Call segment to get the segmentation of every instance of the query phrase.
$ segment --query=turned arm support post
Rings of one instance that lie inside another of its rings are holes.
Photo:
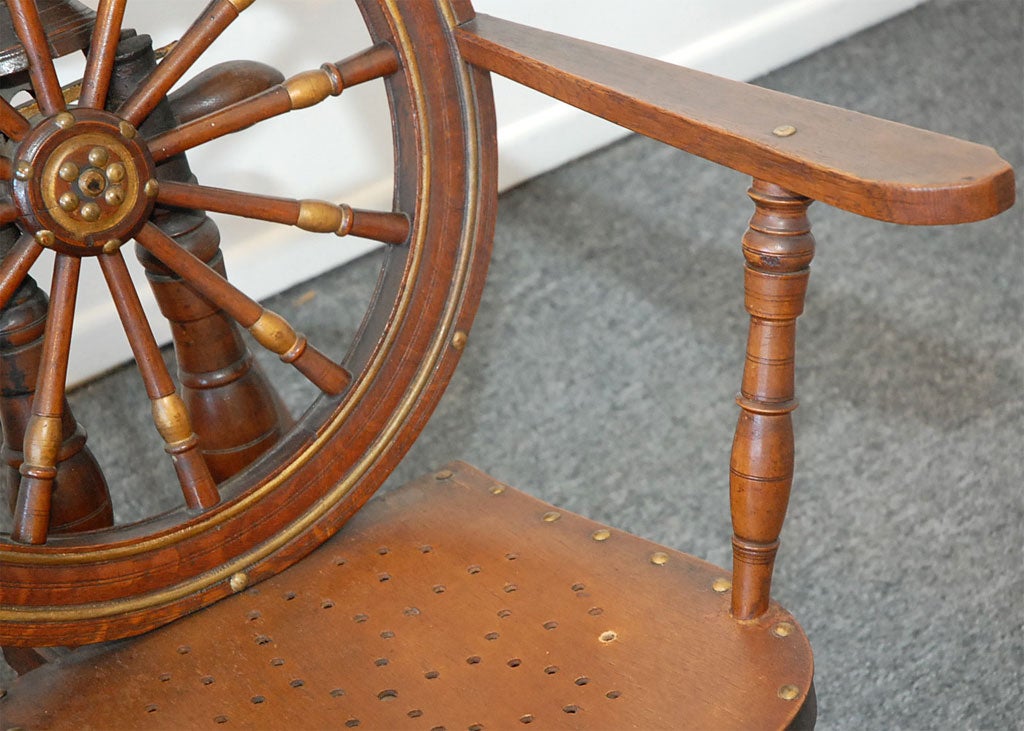
[[[737,620],[755,619],[768,609],[772,571],[793,477],[794,443],[791,414],[796,407],[794,376],[796,318],[802,313],[814,243],[806,213],[811,200],[776,185],[755,179],[748,193],[757,207],[742,242],[745,265],[745,308],[751,317],[741,389],[737,397],[740,413],[734,437],[730,467],[730,501],[733,526],[733,580],[732,611]]]

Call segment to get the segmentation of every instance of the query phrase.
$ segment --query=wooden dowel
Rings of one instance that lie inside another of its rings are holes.
[[[734,438],[730,467],[730,499],[733,528],[733,570],[732,613],[736,619],[749,620],[759,617],[768,609],[773,568],[793,477],[794,449],[791,413],[795,408],[794,371],[796,319],[802,311],[814,245],[806,212],[811,200],[772,184],[755,180],[749,194],[757,208],[742,242],[745,259],[745,306],[751,318],[741,390],[737,400],[741,410]]]
[[[183,76],[199,57],[253,0],[212,0],[149,77],[118,111],[118,115],[138,128],[177,81]]]
[[[27,119],[19,113],[17,109],[5,99],[0,96],[0,131],[9,138],[15,141],[21,140],[31,127]],[[10,178],[10,159],[2,158],[5,163],[4,178]]]
[[[0,310],[6,305],[28,273],[31,267],[43,251],[43,248],[32,236],[25,234],[15,245],[3,260],[0,270]]]
[[[303,72],[250,98],[209,113],[152,138],[148,143],[154,161],[159,162],[204,143],[293,110],[310,107],[332,96],[338,96],[346,88],[394,73],[399,67],[398,55],[389,44],[381,43],[335,64],[326,63],[318,69]]]
[[[93,31],[79,99],[79,108],[103,108],[106,100],[121,30],[122,22],[127,0],[101,0],[97,10],[96,22]]]
[[[298,200],[236,191],[192,184],[166,182],[161,185],[157,200],[162,205],[203,210],[296,226],[308,231],[335,234],[339,236],[353,235],[393,244],[401,244],[408,238],[409,220],[403,213],[379,212],[354,209],[344,204],[337,205],[318,200]]]
[[[165,442],[165,449],[171,456],[187,506],[191,509],[205,509],[217,504],[220,499],[215,482],[198,447],[199,441],[192,428],[190,418],[183,402],[177,394],[173,380],[167,370],[120,250],[100,257],[100,264],[134,355],[150,400],[154,421],[158,431]]]
[[[21,42],[29,62],[29,73],[35,97],[45,116],[51,116],[65,109],[66,104],[50,53],[45,31],[34,0],[8,0],[8,7],[15,30]]]
[[[324,392],[330,394],[340,394],[351,380],[351,376],[345,368],[329,359],[312,346],[281,317],[263,307],[236,288],[201,261],[176,245],[174,241],[152,224],[146,224],[136,235],[136,241],[208,299],[247,329],[262,346],[278,354],[284,362],[291,364]]]
[[[11,535],[14,541],[32,544],[45,544],[49,524],[52,487],[62,438],[62,418],[70,343],[81,262],[81,258],[59,254],[55,261],[48,316],[44,339],[39,378],[32,409],[24,437],[24,461],[20,469],[21,479]]]

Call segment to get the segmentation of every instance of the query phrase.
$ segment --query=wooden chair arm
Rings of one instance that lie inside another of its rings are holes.
[[[652,138],[803,195],[864,216],[902,224],[951,224],[986,219],[1012,206],[1015,196],[1013,169],[991,148],[670,64],[480,14],[454,31],[465,60]]]

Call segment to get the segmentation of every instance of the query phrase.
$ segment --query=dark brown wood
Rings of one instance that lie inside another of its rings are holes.
[[[395,131],[395,208],[409,214],[409,242],[386,248],[383,268],[364,321],[349,344],[343,366],[355,379],[343,396],[318,398],[280,445],[220,487],[222,503],[196,516],[183,508],[138,523],[77,536],[50,536],[44,546],[20,544],[0,535],[0,644],[39,646],[76,644],[144,632],[230,594],[233,565],[244,565],[252,582],[270,576],[302,557],[339,528],[374,492],[421,429],[457,363],[483,284],[494,221],[496,147],[487,74],[463,66],[452,42],[448,23],[431,3],[402,5],[400,14],[390,2],[359,0],[372,43],[390,42],[403,60],[399,71],[384,78]]]
[[[266,64],[254,61],[231,61],[217,64],[199,73],[167,97],[175,118],[180,125],[257,94],[285,80],[283,75],[276,69]]]
[[[151,139],[149,144],[154,160],[158,162],[202,144],[290,111],[310,107],[330,97],[340,95],[344,89],[370,80],[387,76],[398,70],[399,62],[394,48],[389,44],[379,44],[335,64],[325,63],[318,69],[301,73],[252,97],[211,112]]]
[[[165,183],[161,188],[157,198],[158,202],[164,205],[205,210],[295,226],[310,231],[335,234],[340,236],[353,235],[393,244],[402,244],[407,240],[409,233],[409,218],[403,213],[369,211],[352,208],[344,204],[336,205],[325,201],[289,199],[191,184]]]
[[[460,49],[468,61],[633,130],[758,178],[769,180],[801,194],[868,217],[905,224],[946,224],[980,220],[1004,211],[1015,203],[1013,169],[990,148],[737,82],[479,14],[456,31]]]
[[[755,180],[748,194],[757,206],[742,243],[745,260],[745,306],[751,318],[742,384],[737,401],[741,409],[733,444],[730,468],[730,498],[733,526],[733,581],[732,612],[738,620],[752,620],[768,610],[772,572],[793,478],[794,450],[791,413],[796,407],[794,380],[796,318],[802,313],[814,243],[806,213],[810,200],[771,183]]]
[[[262,346],[278,354],[283,361],[293,366],[322,391],[329,394],[340,394],[351,381],[351,374],[341,365],[333,361],[309,344],[301,333],[297,333],[283,318],[263,308],[260,304],[237,289],[219,274],[177,244],[153,224],[146,224],[136,237],[138,243],[249,331]]]
[[[18,217],[18,213],[16,207],[8,201],[0,201],[0,226],[13,222]]]
[[[252,0],[212,0],[198,17],[138,91],[120,107],[117,114],[138,128],[176,82],[183,76],[209,46],[238,16],[241,10],[251,4]]]
[[[61,429],[69,349],[81,262],[79,258],[66,255],[56,255],[49,309],[44,338],[39,375],[32,407],[23,438],[24,460],[19,470],[21,476],[11,533],[12,540],[29,544],[40,544],[46,541],[50,519],[52,491],[61,440]]]
[[[46,31],[46,37],[51,54],[55,57],[64,56],[85,48],[88,44],[95,13],[77,0],[34,0],[39,16]],[[27,70],[29,63],[26,53],[12,30],[3,34],[0,46],[0,76],[10,77],[15,74],[22,74]],[[0,25],[7,31],[12,27],[6,0],[0,0]]]
[[[35,97],[45,115],[53,115],[63,110],[66,106],[61,88],[50,54],[46,33],[34,0],[8,0],[7,4],[15,30],[22,44],[29,63],[28,71],[31,79]]]
[[[103,108],[105,104],[121,29],[122,22],[127,0],[102,0],[99,4],[79,101],[79,106],[87,108]]]
[[[30,128],[30,124],[7,100],[0,97],[0,130],[5,135],[11,139],[17,141],[23,138]],[[10,177],[5,172],[5,177]]]
[[[209,509],[220,501],[215,482],[198,447],[199,440],[191,426],[191,420],[183,402],[177,394],[173,380],[167,370],[120,251],[100,257],[100,265],[130,344],[145,387],[152,404],[153,415],[158,431],[165,442],[165,450],[171,457],[188,509]]]
[[[24,235],[4,257],[3,266],[0,270],[0,308],[3,308],[14,294],[27,275],[31,267],[43,251],[43,247],[31,236]]]
[[[457,462],[368,504],[336,537],[289,571],[159,631],[109,648],[77,652],[17,680],[2,701],[5,723],[43,730],[56,721],[66,727],[202,728],[222,721],[226,728],[347,728],[358,722],[360,728],[519,729],[526,719],[543,728],[732,729],[785,729],[811,698],[812,658],[808,640],[791,614],[774,602],[760,620],[738,624],[730,616],[728,591],[714,591],[727,574],[723,569],[545,504]]]

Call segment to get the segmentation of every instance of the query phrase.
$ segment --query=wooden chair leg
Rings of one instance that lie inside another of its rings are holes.
[[[138,246],[137,252],[163,314],[171,324],[183,400],[187,406],[207,464],[214,479],[220,483],[248,465],[275,444],[291,424],[290,416],[244,343],[240,333],[228,316],[186,285],[157,258]],[[159,209],[154,214],[154,222],[178,244],[224,275],[225,271],[218,228],[202,211]],[[150,39],[140,36],[122,40],[115,63],[115,75],[108,98],[108,106],[116,107],[156,65]],[[156,167],[161,181],[196,182],[184,155],[178,155]],[[161,102],[141,130],[149,138],[176,125],[176,120],[167,102]]]
[[[814,246],[806,211],[812,201],[776,185],[755,179],[748,193],[757,207],[742,242],[745,261],[745,306],[751,318],[741,390],[736,399],[741,409],[735,434],[730,467],[730,497],[733,528],[733,579],[732,612],[737,620],[752,620],[768,609],[772,572],[792,483],[794,452],[791,412],[795,409],[794,374],[796,319],[802,311]]]

